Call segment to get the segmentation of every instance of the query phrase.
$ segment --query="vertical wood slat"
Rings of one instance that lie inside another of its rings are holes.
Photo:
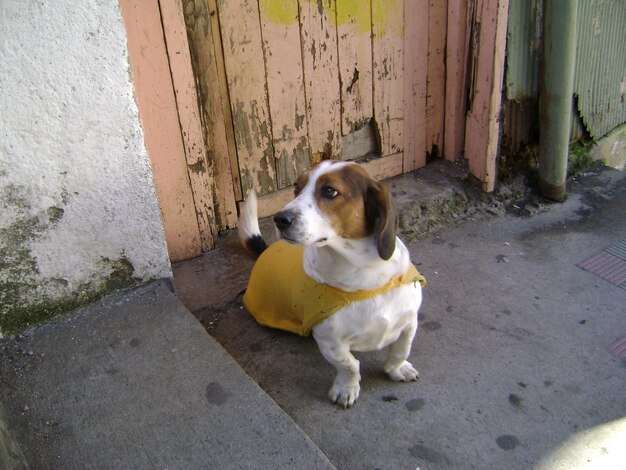
[[[233,123],[231,111],[223,50],[217,5],[217,0],[207,0],[206,5],[208,6],[210,22],[210,30],[212,38],[216,69],[216,74],[213,78],[208,74],[208,80],[210,81],[211,95],[220,100],[222,109],[221,113],[217,109],[214,117],[215,120],[219,119],[219,114],[221,114],[223,119],[226,134],[227,152],[233,191],[235,200],[238,201],[242,199],[242,189]],[[228,191],[228,183],[220,181],[217,186],[219,191]],[[219,156],[216,161],[221,162],[222,160]],[[204,0],[194,0],[200,2],[204,4]],[[226,168],[223,174],[227,174]]]
[[[341,127],[343,136],[360,129],[368,123],[373,116],[372,101],[372,70],[371,11],[368,5],[364,5],[362,0],[336,0],[337,36],[339,63],[339,72],[341,100]]]
[[[446,66],[444,135],[443,154],[447,160],[453,161],[462,156],[465,131],[465,123],[466,101],[465,85],[469,42],[467,22],[468,9],[467,0],[448,0],[447,42],[446,47]]]
[[[258,4],[256,0],[246,0],[238,1],[218,0],[218,9],[230,103],[242,185],[244,193],[250,188],[254,188],[259,194],[265,194],[276,190],[274,159],[264,63]]]
[[[308,142],[304,93],[304,83],[302,63],[302,51],[300,45],[300,32],[298,20],[298,3],[292,0],[260,0],[259,4],[268,93],[276,171],[277,189],[292,185],[299,174],[310,165],[310,150]]]
[[[373,70],[373,96],[374,118],[377,125],[380,139],[381,157],[388,156],[403,151],[404,113],[404,92],[403,49],[404,7],[403,0],[372,0],[372,48]]]
[[[337,36],[334,26],[335,20],[335,0],[319,0],[315,2],[307,0],[299,0],[299,16],[303,65],[305,85],[306,104],[309,141],[313,161],[318,161],[324,158],[338,158],[341,154],[341,135],[340,94],[338,65]]]
[[[427,135],[426,147],[429,153],[441,157],[443,151],[444,129],[445,85],[446,75],[445,60],[447,13],[447,0],[430,0],[428,8],[428,68],[426,113]]]
[[[144,2],[136,0],[120,0],[120,6],[126,27],[131,69],[145,141],[152,167],[169,255],[172,261],[178,261],[199,255],[202,250],[198,225],[188,175],[184,149],[178,117],[174,92],[163,35],[163,30],[158,2]]]
[[[191,62],[186,29],[182,9],[182,3],[177,2],[161,1],[160,6],[164,34],[172,79],[178,111],[178,115],[185,152],[185,156],[198,223],[203,252],[214,248],[216,234],[212,232],[216,226],[212,186],[214,182],[214,176],[213,168],[209,166],[197,102],[197,92]]]
[[[404,55],[404,149],[403,172],[409,172],[426,165],[426,104],[428,61],[428,16],[424,14],[428,7],[428,0],[405,0],[404,9],[405,7],[404,41],[403,45]]]
[[[475,16],[472,28],[474,32],[470,54],[474,62],[469,101],[471,105],[467,112],[465,140],[465,153],[471,171],[482,183],[483,191],[492,192],[495,185],[496,160],[499,138],[499,118],[503,81],[506,30],[508,10],[508,0],[476,0]]]
[[[169,51],[170,36],[166,27],[165,34],[168,44],[168,52],[174,56],[170,58],[170,65],[183,61],[188,62],[195,74],[188,78],[186,87],[189,92],[197,85],[194,96],[186,96],[184,104],[177,96],[179,103],[179,118],[186,141],[195,138],[194,145],[204,147],[203,162],[188,164],[192,187],[198,184],[195,180],[200,179],[206,186],[213,203],[215,220],[212,224],[212,230],[224,229],[235,226],[237,216],[226,132],[222,101],[219,87],[215,85],[215,78],[219,76],[208,3],[203,0],[184,0],[181,5],[175,0],[160,0],[162,12],[183,9],[186,31],[185,44],[181,44],[179,50]],[[185,130],[194,126],[201,126],[198,138],[195,129]],[[196,209],[200,211],[199,202],[195,197]],[[176,88],[176,75],[172,69]]]

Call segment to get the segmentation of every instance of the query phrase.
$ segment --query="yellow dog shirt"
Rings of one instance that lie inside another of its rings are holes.
[[[350,303],[367,299],[383,293],[401,285],[418,282],[424,287],[426,283],[425,279],[412,264],[407,272],[392,279],[382,287],[370,290],[360,290],[353,292],[347,292],[315,281],[306,274],[303,267],[303,246],[290,244],[281,240],[271,245],[263,252],[254,265],[246,292],[243,299],[244,305],[259,324],[296,333],[306,337],[314,326]]]

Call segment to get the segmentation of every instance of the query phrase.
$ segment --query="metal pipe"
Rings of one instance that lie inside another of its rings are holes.
[[[547,198],[562,202],[566,196],[566,182],[571,120],[575,62],[578,0],[544,0],[543,19],[543,36],[540,63],[540,100],[539,117],[540,121],[539,184],[541,193]]]

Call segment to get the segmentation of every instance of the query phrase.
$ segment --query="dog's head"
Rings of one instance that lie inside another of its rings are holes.
[[[300,175],[295,184],[295,198],[273,217],[281,237],[287,241],[312,246],[321,246],[374,236],[379,257],[385,260],[389,259],[395,250],[396,230],[397,223],[395,206],[386,186],[372,179],[362,167],[355,163],[325,161],[310,168]]]

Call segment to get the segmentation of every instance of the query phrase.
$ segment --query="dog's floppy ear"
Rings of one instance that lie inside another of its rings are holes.
[[[384,260],[388,260],[392,255],[395,249],[397,226],[397,218],[395,205],[386,185],[373,181],[368,188],[365,200],[365,210],[368,226],[373,227],[373,231],[376,236],[378,254]]]

